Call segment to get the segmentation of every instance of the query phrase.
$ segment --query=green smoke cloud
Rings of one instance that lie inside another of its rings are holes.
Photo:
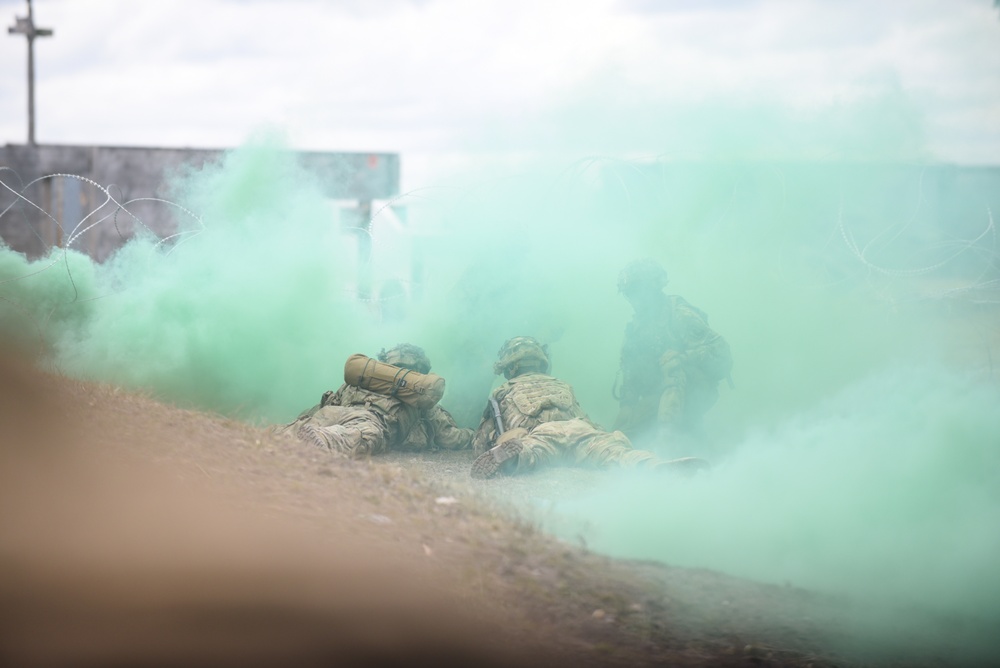
[[[551,520],[554,530],[571,538],[583,534],[590,548],[623,557],[651,558],[678,565],[706,567],[759,580],[849,595],[871,602],[913,605],[950,613],[965,612],[1000,620],[1000,578],[994,566],[1000,543],[995,527],[1000,519],[1000,416],[997,390],[950,370],[935,366],[892,368],[859,381],[805,411],[766,430],[753,432],[708,475],[670,480],[620,477],[591,496],[567,502]]]
[[[94,265],[73,250],[57,251],[30,266],[9,250],[3,252],[5,302],[17,317],[9,321],[29,333],[37,329],[50,350],[49,362],[66,373],[145,389],[180,403],[267,421],[290,415],[328,386],[342,363],[344,350],[363,347],[360,306],[350,297],[344,276],[357,262],[338,233],[330,204],[321,197],[312,175],[304,173],[278,139],[263,137],[176,183],[179,201],[201,216],[201,224],[187,220],[177,243],[165,243],[149,235],[138,235],[104,264]]]
[[[618,271],[632,258],[651,255],[667,267],[672,291],[703,309],[734,350],[733,382],[707,417],[710,440],[701,453],[718,464],[709,477],[651,484],[614,479],[591,498],[560,500],[549,528],[573,537],[586,522],[588,546],[608,553],[713,568],[740,575],[997,618],[1000,582],[990,566],[999,558],[997,444],[1000,440],[995,382],[997,257],[992,212],[999,210],[997,173],[922,163],[918,117],[893,94],[887,101],[803,118],[763,106],[672,110],[653,123],[654,108],[633,123],[600,123],[579,106],[553,114],[541,128],[553,152],[513,169],[469,171],[441,188],[414,191],[372,217],[370,262],[340,226],[333,207],[279,139],[260,138],[174,183],[177,202],[201,216],[179,243],[138,237],[102,266],[68,250],[31,264],[9,251],[0,251],[0,298],[5,334],[23,341],[42,341],[50,363],[68,373],[144,388],[174,401],[263,422],[286,421],[341,381],[345,357],[407,341],[423,346],[449,387],[442,403],[466,426],[475,426],[495,379],[491,368],[497,349],[510,335],[534,335],[551,346],[554,374],[572,383],[584,408],[600,423],[611,424],[617,407],[611,393],[628,306],[615,290]],[[647,135],[657,161],[613,154],[567,160],[571,139],[588,133],[615,145],[641,145],[643,128],[663,128]],[[405,297],[376,300],[393,280],[403,285]],[[375,302],[357,300],[357,285],[371,278]]]

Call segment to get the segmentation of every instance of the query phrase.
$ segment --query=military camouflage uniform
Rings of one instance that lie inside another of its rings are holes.
[[[705,313],[678,296],[660,293],[667,274],[657,265],[650,266],[650,261],[641,261],[626,268],[619,282],[619,289],[624,292],[635,282],[643,281],[656,287],[644,309],[636,312],[626,329],[621,354],[619,401],[620,410],[614,425],[634,439],[657,427],[662,432],[702,435],[704,414],[719,399],[718,382],[730,375],[732,360],[728,342],[709,327]]]
[[[615,466],[655,466],[661,461],[650,452],[634,449],[626,436],[619,431],[607,432],[591,421],[579,405],[570,384],[543,373],[549,368],[543,347],[530,337],[517,337],[505,343],[495,370],[508,376],[509,380],[493,391],[473,441],[474,450],[481,455],[473,465],[473,477],[491,477],[499,473],[518,473],[553,464],[594,466],[605,468]],[[493,401],[499,409],[504,435],[501,436],[494,409]],[[518,347],[523,354],[509,352]],[[490,453],[498,453],[495,460],[491,459]],[[504,453],[502,448],[514,446]]]
[[[295,421],[281,428],[319,446],[357,457],[379,454],[391,449],[421,451],[442,449],[457,450],[470,447],[474,430],[458,427],[451,415],[438,404],[424,411],[393,397],[344,384],[335,392],[329,391],[324,394],[319,404],[303,412]],[[379,354],[380,361],[426,373],[430,371],[430,364],[419,347],[405,344]]]

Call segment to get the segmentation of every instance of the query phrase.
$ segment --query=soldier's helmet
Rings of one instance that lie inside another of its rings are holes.
[[[535,338],[527,336],[518,336],[507,340],[498,352],[498,358],[493,367],[495,374],[511,378],[519,369],[523,370],[527,368],[544,373],[548,370],[550,365],[547,346],[542,344]]]
[[[636,287],[652,287],[656,289],[662,289],[668,282],[668,274],[659,262],[651,258],[643,258],[631,262],[619,273],[618,282],[618,291],[623,294]]]
[[[423,349],[413,344],[403,343],[389,349],[382,349],[377,357],[379,361],[426,374],[430,372],[431,364],[429,359]]]

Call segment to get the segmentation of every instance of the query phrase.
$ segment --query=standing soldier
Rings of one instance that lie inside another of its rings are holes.
[[[729,376],[733,362],[728,343],[709,327],[706,314],[679,296],[664,294],[663,289],[668,281],[667,273],[657,261],[647,258],[632,262],[620,272],[617,288],[633,307],[634,315],[626,327],[619,372],[620,386],[617,393],[620,409],[614,427],[623,431],[633,440],[654,436],[667,445],[676,435],[704,436],[703,415],[719,399],[718,383]]]
[[[357,457],[379,454],[391,449],[424,451],[438,449],[458,450],[470,447],[473,430],[458,427],[451,415],[437,403],[444,391],[444,380],[430,373],[430,361],[420,347],[410,344],[401,344],[387,351],[382,349],[376,361],[361,355],[352,355],[345,367],[345,382],[338,390],[325,392],[319,404],[305,411],[293,422],[280,428],[322,448]],[[426,393],[413,389],[427,387]]]
[[[541,466],[554,464],[592,466],[608,469],[615,466],[657,468],[676,463],[659,460],[653,453],[634,449],[626,436],[620,431],[607,432],[591,421],[579,405],[570,385],[547,374],[549,363],[546,347],[532,337],[520,336],[507,340],[500,350],[494,368],[496,374],[503,374],[508,380],[493,391],[473,441],[473,448],[479,455],[472,465],[471,476],[479,479],[529,471]],[[675,462],[689,464],[694,460],[686,459]]]

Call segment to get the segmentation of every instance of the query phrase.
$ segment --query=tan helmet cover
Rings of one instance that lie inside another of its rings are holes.
[[[542,373],[546,372],[550,366],[547,347],[534,338],[527,336],[518,336],[507,340],[498,352],[498,358],[493,367],[495,374],[500,375],[515,367],[533,363],[537,365]]]
[[[642,285],[662,289],[668,282],[668,274],[659,262],[652,258],[642,258],[629,263],[619,274],[618,281],[618,290],[623,293],[634,287]]]
[[[388,350],[383,349],[378,355],[377,359],[382,362],[426,374],[430,372],[431,364],[429,359],[422,348],[412,344],[404,343],[391,348]]]

